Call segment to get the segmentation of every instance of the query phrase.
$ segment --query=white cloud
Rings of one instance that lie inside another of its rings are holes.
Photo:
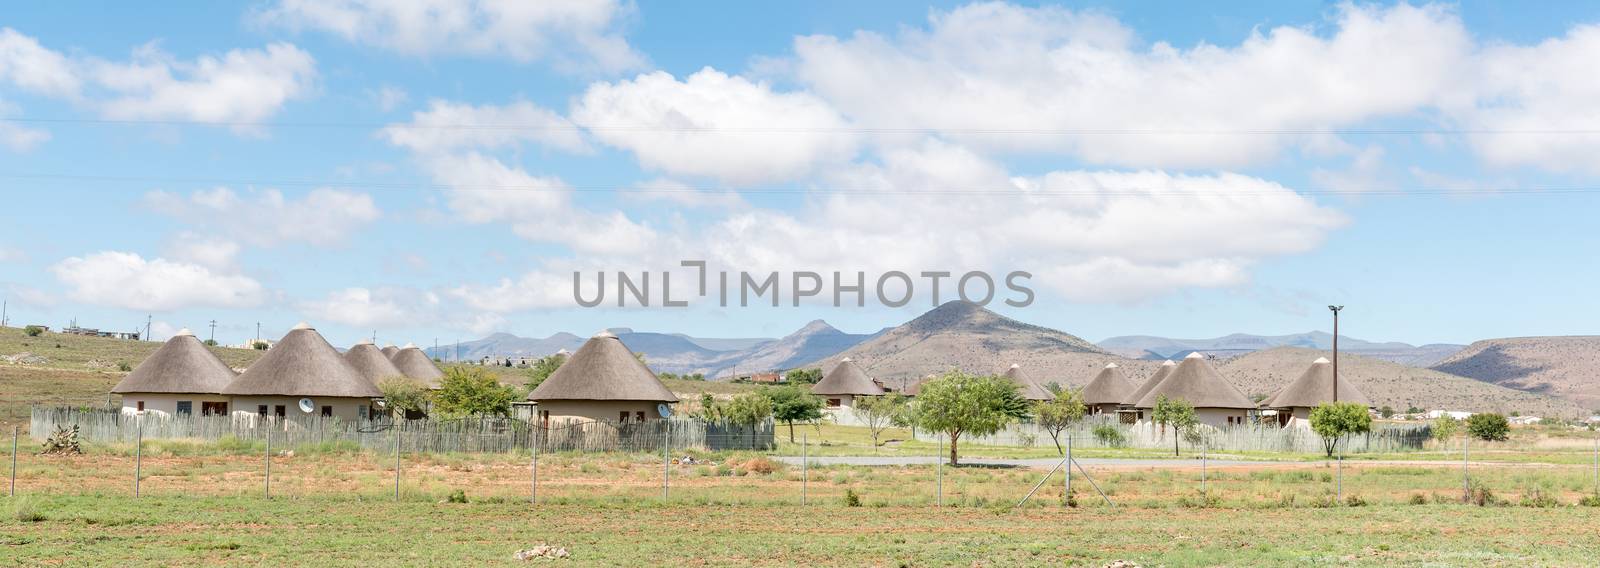
[[[670,179],[659,178],[635,184],[634,189],[625,195],[636,202],[663,202],[691,208],[741,209],[750,206],[738,192],[730,190],[715,190],[703,189]]]
[[[1600,118],[1594,111],[1595,100],[1600,100],[1600,73],[1596,73],[1596,54],[1600,52],[1600,25],[1583,25],[1572,28],[1565,36],[1526,46],[1495,44],[1486,47],[1470,68],[1478,87],[1446,103],[1446,113],[1465,129],[1478,132],[1468,135],[1469,144],[1492,166],[1533,166],[1553,171],[1600,174],[1600,161],[1594,158],[1600,151]]]
[[[216,270],[232,270],[236,268],[235,260],[241,248],[238,243],[230,240],[206,236],[187,231],[183,231],[172,237],[167,244],[167,254],[174,259],[202,266]]]
[[[531,2],[520,0],[281,0],[256,15],[260,21],[293,29],[313,29],[329,32],[351,42],[380,47],[402,53],[423,56],[444,53],[505,56],[523,62],[547,59],[566,69],[595,68],[612,72],[641,66],[643,59],[622,37],[621,24],[633,11],[632,5],[619,0],[572,0]]]
[[[274,43],[262,49],[234,49],[218,57],[205,55],[190,61],[179,60],[161,51],[153,43],[135,50],[133,59],[127,63],[96,61],[88,65],[88,72],[95,82],[108,91],[108,96],[97,105],[104,116],[117,119],[174,119],[207,122],[258,122],[271,117],[288,101],[305,97],[312,92],[316,75],[315,61],[309,53],[288,43]]]
[[[46,131],[27,127],[17,123],[0,121],[0,144],[16,152],[26,152],[49,140],[52,136]],[[18,108],[4,99],[0,99],[0,119],[16,114]],[[4,38],[0,38],[0,42],[4,42]]]
[[[382,214],[368,194],[323,188],[313,190],[300,199],[293,199],[274,189],[253,191],[242,195],[228,188],[195,191],[187,196],[164,191],[152,191],[144,197],[145,205],[152,210],[233,239],[259,246],[270,246],[286,242],[294,242],[325,246],[339,244],[352,233],[377,220]]]
[[[1303,143],[1306,136],[1281,131],[1347,127],[1368,119],[1411,113],[1458,85],[1472,41],[1457,17],[1441,6],[1340,7],[1332,35],[1323,38],[1308,28],[1280,27],[1253,34],[1236,47],[1203,44],[1184,49],[1161,42],[1142,47],[1133,41],[1133,32],[1111,18],[1052,7],[1032,8],[985,2],[931,15],[928,29],[909,29],[892,38],[862,31],[849,38],[810,36],[796,40],[793,73],[816,93],[864,126],[887,128],[934,129],[976,147],[1009,151],[1068,153],[1094,163],[1134,166],[1228,168],[1270,159],[1286,144]],[[1003,130],[993,135],[971,130]]]
[[[524,143],[536,143],[576,153],[588,152],[589,148],[578,128],[559,114],[525,101],[502,106],[487,105],[477,106],[435,100],[430,103],[428,110],[414,113],[410,122],[389,125],[381,135],[391,143],[415,152],[433,154],[465,149],[487,149],[514,148]]]
[[[361,328],[388,327],[404,327],[417,324],[419,314],[432,311],[438,304],[438,298],[432,294],[396,287],[386,287],[374,289],[354,287],[330,292],[324,299],[302,302],[298,307],[314,320],[323,320]]]
[[[135,253],[105,251],[84,256],[67,258],[49,269],[65,288],[68,297],[83,303],[136,310],[167,311],[191,307],[246,308],[260,305],[268,295],[261,284],[247,276],[217,272],[202,266],[158,258],[148,260]]]
[[[374,91],[369,91],[369,94],[380,110],[384,112],[392,111],[409,100],[409,95],[405,89],[389,85],[385,85]]]
[[[82,81],[73,68],[73,63],[64,55],[44,47],[35,39],[8,28],[0,28],[0,81],[7,81],[25,90],[39,94],[68,97],[75,96],[82,87]]]
[[[591,136],[607,144],[633,152],[644,167],[670,174],[713,178],[736,184],[791,180],[811,173],[821,166],[845,162],[856,154],[857,136],[847,131],[847,121],[826,102],[807,92],[776,92],[768,85],[706,68],[680,81],[665,72],[645,73],[631,80],[592,84],[572,110],[573,119],[588,128]]]

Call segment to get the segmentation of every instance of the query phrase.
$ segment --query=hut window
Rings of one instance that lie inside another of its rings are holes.
[[[202,402],[202,414],[207,416],[214,415],[222,415],[227,414],[227,402]]]
[[[837,407],[841,406],[841,399],[835,398],[831,398],[827,400],[827,406],[832,407]]]
[[[257,411],[259,416],[264,417],[268,415],[268,405],[258,405]]]
[[[137,401],[136,404],[136,410],[141,412],[145,410],[145,405],[144,401]]]
[[[328,405],[321,406],[321,416],[326,417],[331,417],[333,414],[333,407]]]
[[[282,418],[286,416],[286,409],[285,405],[275,405],[274,409],[274,413],[277,417]]]
[[[626,423],[629,421],[629,412],[625,411],[620,411],[619,422]]]
[[[176,406],[176,413],[180,415],[187,415],[192,414],[192,401],[177,401]]]
[[[643,423],[646,419],[645,412],[639,410],[636,414],[636,420]]]
[[[368,419],[369,417],[369,407],[365,405],[358,406],[358,417],[363,420]]]

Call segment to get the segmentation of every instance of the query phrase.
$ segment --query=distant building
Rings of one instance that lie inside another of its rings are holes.
[[[1515,416],[1508,419],[1509,423],[1517,425],[1530,425],[1537,424],[1542,422],[1542,418],[1537,416]]]
[[[811,388],[813,393],[822,397],[829,409],[853,408],[855,398],[862,396],[880,396],[886,393],[884,388],[867,375],[851,358],[846,357]]]
[[[436,390],[442,387],[441,382],[444,374],[422,350],[413,344],[409,344],[399,349],[391,358],[394,366],[406,376],[421,381],[431,389]]]
[[[1156,372],[1124,399],[1118,410],[1118,421],[1125,424],[1135,424],[1145,419],[1146,410],[1137,406],[1142,398],[1162,382],[1176,367],[1176,363],[1170,360],[1166,360],[1158,368]]]
[[[1126,405],[1125,400],[1138,388],[1123,374],[1117,363],[1108,363],[1081,391],[1083,402],[1091,414],[1099,414],[1110,415],[1115,414]]]
[[[141,337],[139,332],[128,332],[104,331],[94,328],[85,328],[74,325],[62,329],[60,333],[64,334],[127,340],[137,340]],[[44,331],[50,331],[46,327]]]
[[[1157,385],[1133,406],[1151,411],[1162,396],[1170,400],[1183,400],[1193,406],[1199,423],[1217,427],[1245,424],[1258,406],[1218,373],[1203,354],[1196,352],[1187,356]]]
[[[348,420],[366,419],[371,416],[374,399],[381,398],[382,394],[372,382],[353,366],[314,329],[302,322],[284,336],[275,347],[267,352],[223,389],[223,393],[232,397],[233,415],[237,417],[257,416],[293,420],[307,415]]]
[[[1359,389],[1341,376],[1336,378],[1329,359],[1318,357],[1299,378],[1262,403],[1262,407],[1276,409],[1275,417],[1279,426],[1295,426],[1310,427],[1310,411],[1318,405],[1335,401],[1335,391],[1339,402],[1358,403],[1370,409],[1373,405],[1368,397]]]
[[[111,393],[122,395],[123,413],[152,413],[164,415],[190,415],[196,413],[204,415],[223,415],[228,413],[230,397],[222,392],[235,379],[235,372],[209,350],[187,329],[183,329],[168,340],[113,387]]]
[[[1004,377],[1011,380],[1019,385],[1021,395],[1026,399],[1032,401],[1053,401],[1055,397],[1044,384],[1037,381],[1017,364],[1013,364],[1003,373]]]
[[[749,381],[755,383],[774,384],[784,382],[784,377],[782,374],[774,372],[766,372],[762,373],[755,373],[750,376]]]
[[[1473,412],[1463,411],[1435,410],[1429,410],[1425,416],[1431,420],[1446,416],[1456,420],[1464,420],[1474,414]]]
[[[612,333],[603,330],[588,340],[543,382],[528,395],[527,400],[537,403],[537,419],[546,427],[564,422],[606,421],[619,423],[642,422],[667,418],[662,409],[680,400]]]

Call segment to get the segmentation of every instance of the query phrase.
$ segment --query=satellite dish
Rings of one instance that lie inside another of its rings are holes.
[[[298,401],[298,408],[304,413],[312,413],[315,409],[314,402],[309,398],[303,398]]]
[[[670,417],[672,413],[671,408],[668,404],[664,403],[658,403],[657,408],[658,413],[662,418],[666,418]]]

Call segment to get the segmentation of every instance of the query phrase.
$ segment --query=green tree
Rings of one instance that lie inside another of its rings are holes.
[[[1447,415],[1441,415],[1433,421],[1431,429],[1432,437],[1436,440],[1442,441],[1447,440],[1454,436],[1459,429],[1460,424],[1459,421]]]
[[[1469,435],[1475,438],[1486,441],[1503,441],[1508,439],[1510,427],[1507,418],[1503,415],[1491,413],[1482,413],[1469,416],[1466,420],[1466,429]]]
[[[24,334],[29,337],[39,337],[45,330],[42,326],[36,325],[28,325],[24,327]]]
[[[903,414],[907,398],[897,392],[883,395],[877,396],[859,396],[854,399],[852,410],[852,414],[869,429],[875,451],[879,444],[879,439],[882,432],[893,424],[897,418]]]
[[[1395,413],[1395,410],[1389,406],[1385,405],[1379,408],[1379,413],[1380,417],[1387,419],[1392,417]]]
[[[540,358],[527,368],[524,374],[527,378],[524,385],[524,397],[543,382],[563,364],[568,359],[566,355],[558,353]]]
[[[1035,407],[1035,422],[1050,435],[1057,448],[1059,453],[1065,454],[1060,441],[1060,434],[1066,429],[1083,418],[1087,410],[1079,391],[1058,388],[1054,390],[1055,400],[1038,402]]]
[[[1179,399],[1169,399],[1163,395],[1159,397],[1152,413],[1152,419],[1162,426],[1162,436],[1169,425],[1174,429],[1174,456],[1179,455],[1179,442],[1181,437],[1194,433],[1198,425],[1198,420],[1193,406],[1185,400]]]
[[[773,416],[773,406],[771,400],[761,393],[753,392],[746,392],[736,396],[725,404],[723,412],[728,422],[734,425],[748,426],[754,434],[755,427],[761,424]]]
[[[1365,405],[1351,402],[1322,403],[1311,410],[1310,417],[1311,429],[1322,438],[1327,457],[1333,457],[1338,442],[1350,434],[1363,434],[1371,431],[1372,419]]]
[[[426,411],[431,398],[431,393],[425,384],[416,379],[401,376],[382,378],[376,385],[383,395],[385,407],[392,416],[397,419],[418,415]]]
[[[204,345],[214,347],[218,345],[218,342],[213,339],[208,339],[203,342]]]
[[[950,439],[950,458],[953,466],[959,463],[958,443],[961,436],[967,434],[982,436],[993,434],[1014,421],[1026,416],[1025,400],[1019,417],[1017,401],[1022,400],[1015,382],[1000,376],[975,376],[956,369],[923,384],[917,398],[916,420],[919,426],[926,430],[945,433]]]
[[[785,422],[788,426],[790,443],[794,443],[794,423],[799,422],[813,422],[822,419],[825,402],[807,389],[794,385],[764,389],[764,393],[771,403],[774,420]]]
[[[515,396],[513,389],[500,384],[494,375],[481,367],[456,366],[448,369],[441,381],[441,387],[434,397],[434,409],[440,414],[447,416],[503,416],[510,414],[510,406]]]
[[[793,369],[786,372],[785,377],[786,381],[791,383],[808,384],[814,384],[818,382],[822,379],[823,375],[822,370],[815,368],[809,369]]]

